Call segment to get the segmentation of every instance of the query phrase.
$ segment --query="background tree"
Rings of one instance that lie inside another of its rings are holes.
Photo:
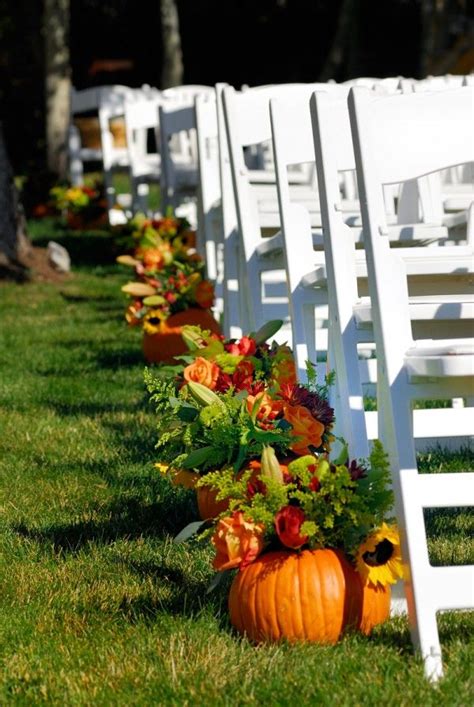
[[[31,251],[31,244],[26,234],[25,219],[13,178],[13,173],[6,149],[3,128],[0,122],[0,277],[12,277],[18,280],[24,280],[27,275],[26,261]]]
[[[68,0],[44,0],[43,23],[44,53],[46,124],[47,163],[49,170],[63,177],[66,173],[66,144],[70,107],[70,97],[71,81],[69,39],[70,5]]]
[[[170,87],[179,85],[183,83],[183,72],[184,74],[182,55],[180,30],[178,10],[176,0],[160,0],[161,27],[161,31],[163,51],[163,58],[161,78],[161,88],[164,89]]]

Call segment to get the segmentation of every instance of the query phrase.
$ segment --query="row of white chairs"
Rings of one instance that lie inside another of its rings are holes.
[[[197,182],[197,156],[194,136],[186,124],[186,130],[179,131],[169,147],[160,127],[160,115],[167,116],[166,109],[175,111],[193,104],[195,96],[203,93],[214,94],[214,89],[206,86],[190,85],[161,91],[148,85],[135,89],[125,86],[105,86],[77,91],[73,89],[71,96],[71,119],[68,137],[69,174],[73,184],[82,184],[85,172],[91,163],[99,163],[102,168],[111,222],[121,221],[137,210],[148,210],[149,185],[153,183],[161,184],[165,197],[171,205],[179,196],[179,188],[175,198],[173,184],[176,179],[180,182],[180,175],[183,170],[190,180],[191,191],[195,193]],[[93,148],[83,145],[78,118],[84,115],[97,117],[101,145]],[[115,172],[127,172],[130,178],[130,195],[117,196],[114,186],[114,176]],[[119,121],[124,134],[118,144],[112,131],[113,121]],[[179,162],[180,170],[175,175],[173,164],[169,158],[169,149],[173,149],[174,160]],[[149,150],[150,132],[155,142],[155,149]],[[166,149],[161,149],[162,139],[166,142]],[[168,121],[164,120],[164,130]]]
[[[465,335],[472,334],[473,194],[463,180],[474,160],[474,91],[470,86],[419,91],[399,86],[393,92],[381,87],[313,85],[264,87],[241,92],[218,85],[215,100],[197,98],[195,110],[199,145],[206,132],[204,110],[216,106],[218,155],[220,159],[220,189],[201,208],[220,213],[224,241],[204,227],[206,254],[216,253],[213,272],[222,272],[224,314],[228,332],[235,335],[258,326],[266,319],[264,285],[275,286],[283,268],[294,348],[302,379],[305,359],[317,359],[317,309],[323,307],[330,339],[323,347],[336,374],[336,414],[339,429],[356,456],[367,456],[371,426],[382,439],[390,456],[407,573],[406,592],[414,642],[421,649],[427,675],[435,681],[443,672],[436,618],[437,610],[474,607],[474,567],[432,567],[429,562],[423,508],[474,504],[474,473],[419,475],[417,468],[414,435],[441,438],[472,433],[473,407],[412,410],[413,401],[460,398],[471,403],[474,392],[474,345]],[[377,390],[376,421],[364,412],[362,364],[375,363]],[[453,214],[447,211],[441,170],[450,175],[467,211]],[[369,339],[375,344],[376,359],[361,362],[357,349]],[[198,151],[201,189],[208,183],[202,148]],[[209,143],[215,137],[210,118],[207,127]],[[460,225],[462,237],[458,242],[451,231]],[[303,165],[317,168],[317,184],[310,169],[300,169]],[[268,140],[273,139],[273,159],[268,156]],[[357,182],[346,178],[357,169]]]
[[[407,573],[406,592],[414,642],[422,651],[427,675],[435,679],[443,673],[436,619],[437,610],[474,606],[474,567],[432,568],[429,562],[423,514],[424,507],[473,505],[473,473],[420,475],[416,469],[415,438],[439,439],[472,435],[474,387],[473,309],[472,284],[474,235],[472,168],[474,161],[474,91],[470,77],[444,77],[417,82],[397,77],[392,80],[363,79],[347,84],[308,84],[259,87],[238,91],[224,84],[194,93],[173,105],[160,96],[125,102],[125,113],[131,145],[135,139],[134,130],[157,129],[163,205],[182,206],[185,200],[196,199],[199,243],[218,294],[217,313],[222,316],[226,334],[233,336],[258,328],[266,319],[283,314],[297,361],[299,378],[305,380],[305,360],[326,359],[322,367],[336,370],[334,402],[339,433],[349,442],[352,456],[366,457],[370,439],[381,437],[390,456]],[[412,410],[414,400],[463,400],[463,407]],[[366,383],[376,390],[377,412],[364,412]],[[141,123],[134,123],[133,115],[142,113]],[[147,114],[140,104],[154,105]]]

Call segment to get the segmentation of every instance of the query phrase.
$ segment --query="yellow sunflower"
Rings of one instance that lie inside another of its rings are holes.
[[[374,586],[392,584],[403,577],[403,573],[399,534],[396,526],[389,526],[383,522],[381,527],[371,534],[359,548],[356,559],[357,569],[366,583]]]
[[[158,470],[160,474],[165,475],[167,474],[169,467],[169,465],[164,463],[158,462],[154,463],[154,467]]]
[[[163,311],[159,309],[152,309],[148,311],[143,320],[143,325],[144,329],[147,334],[151,335],[155,334],[159,332],[161,327],[161,323],[164,317]]]

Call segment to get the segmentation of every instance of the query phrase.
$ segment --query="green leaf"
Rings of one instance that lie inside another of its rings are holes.
[[[256,341],[257,345],[262,344],[270,338],[279,331],[283,324],[283,320],[271,320],[263,325],[257,332],[253,337]]]
[[[165,303],[166,301],[164,297],[160,295],[153,295],[144,298],[143,303],[147,306],[158,306]]]
[[[199,412],[196,408],[191,405],[184,403],[186,404],[182,404],[177,413],[177,417],[181,420],[185,422],[190,422],[194,420],[199,414]]]
[[[189,453],[182,463],[185,468],[193,468],[198,467],[205,463],[215,451],[212,446],[207,446],[200,449],[195,450]]]
[[[208,594],[218,587],[224,577],[228,574],[229,570],[225,570],[215,574],[213,578],[206,589],[206,594]]]
[[[342,448],[338,456],[334,461],[333,463],[337,466],[345,464],[349,457],[348,446],[348,444],[342,438],[336,437],[337,440],[343,444]]]
[[[182,530],[180,532],[173,540],[174,543],[179,543],[183,542],[187,540],[198,532],[198,530],[208,521],[204,520],[205,521],[196,521],[189,524]]]

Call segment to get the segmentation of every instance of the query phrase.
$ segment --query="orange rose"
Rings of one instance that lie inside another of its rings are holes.
[[[187,382],[196,382],[201,384],[212,390],[216,387],[217,380],[220,373],[219,367],[214,363],[207,360],[202,357],[197,357],[194,362],[186,367],[183,372],[184,378]]]
[[[154,248],[144,250],[143,259],[143,263],[146,270],[158,270],[162,267],[164,262],[164,258],[162,253],[160,249]]]
[[[313,417],[306,407],[299,405],[290,405],[286,404],[284,407],[284,419],[292,425],[291,435],[297,438],[291,447],[292,451],[298,455],[305,455],[311,453],[307,445],[311,445],[317,448],[322,445],[322,436],[325,429],[324,425]]]
[[[261,427],[265,429],[272,426],[272,423],[284,409],[284,402],[280,400],[274,400],[265,392],[260,392],[255,396],[249,395],[246,400],[247,410],[251,415],[255,405],[259,404],[257,419]]]
[[[216,549],[216,555],[213,562],[214,569],[221,571],[239,566],[242,569],[255,560],[263,548],[263,525],[244,520],[243,512],[237,511],[230,516],[220,520],[211,541]]]
[[[211,307],[214,301],[214,289],[212,283],[206,280],[202,280],[196,287],[195,294],[196,301],[202,308],[206,309]]]

